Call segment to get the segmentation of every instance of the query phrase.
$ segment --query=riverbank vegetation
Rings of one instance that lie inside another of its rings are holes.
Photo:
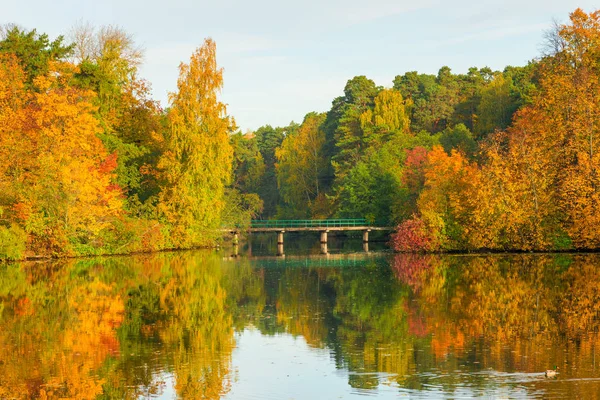
[[[149,84],[138,75],[142,54],[128,34],[118,28],[78,26],[68,36],[50,40],[47,35],[16,27],[3,27],[0,38],[0,258],[119,253],[212,245],[220,235],[220,227],[247,225],[251,218],[366,218],[373,224],[398,226],[392,242],[398,251],[597,249],[600,245],[600,234],[596,227],[600,217],[599,134],[600,124],[600,12],[586,13],[579,9],[570,14],[570,21],[547,32],[545,54],[526,65],[494,71],[489,68],[473,68],[461,75],[443,66],[435,76],[411,71],[396,77],[388,89],[361,75],[351,79],[326,113],[309,112],[302,122],[283,127],[267,126],[242,134],[218,97],[223,83],[222,71],[216,64],[216,44],[208,38],[181,67],[176,91],[171,93],[167,110],[150,97]]]
[[[0,48],[0,258],[18,259],[24,256],[66,256],[88,254],[121,253],[212,245],[217,237],[228,192],[231,197],[244,198],[229,188],[233,154],[228,135],[235,127],[218,95],[223,83],[221,69],[216,66],[216,44],[209,39],[192,55],[189,63],[182,63],[176,91],[170,95],[170,107],[165,111],[150,97],[148,84],[137,75],[142,56],[130,37],[119,28],[107,27],[96,29],[83,25],[73,30],[70,43],[62,36],[51,42],[46,35],[12,26],[3,31]],[[260,207],[259,201],[253,201],[252,207]]]
[[[331,110],[323,114],[308,114],[302,124],[281,128],[261,127],[246,142],[256,156],[246,159],[241,175],[260,177],[245,182],[247,190],[258,193],[265,203],[263,217],[290,218],[365,217],[374,224],[398,226],[392,241],[395,249],[403,251],[528,250],[558,250],[597,249],[600,244],[600,234],[596,227],[600,214],[599,148],[600,108],[600,12],[586,13],[578,9],[570,15],[570,22],[547,32],[545,54],[523,67],[508,66],[502,71],[472,68],[465,74],[455,74],[447,67],[442,67],[436,76],[409,72],[394,79],[392,88],[381,88],[363,75],[349,80],[342,96],[333,100]]]

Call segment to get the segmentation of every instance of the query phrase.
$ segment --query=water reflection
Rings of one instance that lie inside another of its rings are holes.
[[[229,249],[226,253],[186,252],[121,258],[0,265],[0,398],[137,398],[141,397],[184,398],[274,398],[287,392],[299,397],[345,397],[364,393],[386,398],[408,393],[411,397],[470,397],[479,395],[513,397],[597,398],[600,388],[597,342],[600,324],[600,256],[594,255],[440,256],[382,255],[375,252],[303,257],[247,257]],[[561,369],[557,380],[547,380],[542,372],[556,365]]]

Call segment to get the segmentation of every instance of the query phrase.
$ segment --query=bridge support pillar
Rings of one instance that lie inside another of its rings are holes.
[[[369,239],[369,235],[370,229],[368,229],[363,232],[363,243],[368,243]]]
[[[327,244],[328,242],[328,230],[324,230],[326,231],[321,231],[320,242],[322,244]]]
[[[326,255],[330,254],[328,252],[328,247],[327,243],[321,243],[321,254]]]
[[[277,234],[277,256],[284,256],[284,235],[285,231],[279,231]]]

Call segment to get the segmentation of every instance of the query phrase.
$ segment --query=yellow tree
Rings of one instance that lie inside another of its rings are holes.
[[[473,210],[476,206],[475,189],[478,184],[480,175],[477,167],[469,163],[462,153],[452,150],[450,157],[441,146],[437,145],[428,153],[425,171],[425,179],[424,188],[418,199],[418,208],[422,218],[433,235],[434,243],[444,249],[462,249],[469,247],[470,227],[469,223]]]
[[[233,151],[228,138],[228,132],[234,123],[226,114],[226,105],[219,100],[218,96],[223,84],[223,70],[217,67],[216,56],[216,43],[211,39],[206,39],[203,45],[194,52],[189,64],[181,63],[178,84],[178,92],[170,94],[171,107],[168,115],[169,127],[166,137],[166,150],[158,165],[163,170],[164,184],[159,200],[159,209],[164,217],[171,225],[175,247],[206,243],[206,235],[209,229],[217,227],[220,223],[220,217],[224,207],[224,191],[226,184],[231,180]]]
[[[497,219],[505,226],[498,230],[499,241],[519,249],[568,247],[593,248],[600,246],[600,234],[597,227],[600,222],[600,151],[598,136],[600,119],[600,11],[588,14],[579,9],[571,14],[571,24],[560,26],[553,40],[558,44],[556,53],[547,57],[539,64],[539,89],[531,105],[517,112],[513,126],[506,132],[496,136],[492,145],[486,150],[488,162],[485,168],[489,186],[496,189],[488,199],[497,204]]]
[[[558,33],[563,48],[549,64],[543,74],[542,83],[544,95],[536,105],[536,110],[540,113],[547,128],[552,133],[556,148],[563,149],[556,156],[559,180],[558,189],[560,207],[566,218],[565,228],[576,247],[593,248],[600,246],[600,233],[597,228],[600,221],[600,36],[600,10],[586,15],[580,8],[570,14],[571,24],[562,26]]]
[[[173,349],[173,366],[176,383],[175,387],[179,396],[188,399],[218,399],[230,389],[231,353],[235,344],[233,334],[233,321],[227,306],[227,292],[222,283],[224,279],[220,259],[214,255],[205,254],[192,257],[188,255],[171,258],[163,267],[163,271],[169,271],[169,276],[160,290],[160,306],[172,315],[168,322],[159,328],[159,334],[166,347]]]
[[[319,182],[320,174],[326,169],[326,160],[323,154],[323,147],[325,143],[325,133],[320,127],[325,119],[325,114],[309,113],[305,118],[298,131],[286,136],[280,147],[276,149],[277,164],[276,169],[278,185],[283,199],[287,206],[284,212],[288,217],[306,217],[306,215],[297,215],[304,212],[320,194],[320,187]]]
[[[360,122],[364,135],[365,142],[376,142],[369,144],[374,145],[380,144],[390,139],[393,134],[408,131],[410,123],[407,110],[413,103],[409,100],[405,101],[399,91],[392,89],[384,89],[375,97],[373,109],[367,109],[360,117]]]
[[[34,160],[29,157],[24,158],[20,157],[22,146],[20,128],[27,117],[24,112],[25,105],[30,98],[25,90],[25,74],[14,55],[0,55],[0,223],[11,219],[9,213],[18,196],[17,189],[22,172],[31,168],[31,164]],[[0,250],[0,256],[7,254],[9,249]],[[7,228],[0,226],[0,231]]]

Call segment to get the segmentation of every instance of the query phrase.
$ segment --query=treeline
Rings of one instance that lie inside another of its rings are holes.
[[[600,247],[599,219],[600,183],[597,133],[600,128],[600,12],[586,13],[579,9],[571,14],[569,24],[558,25],[547,36],[547,53],[523,67],[507,67],[502,71],[474,67],[465,74],[455,74],[443,66],[436,76],[411,72],[396,77],[391,88],[380,87],[363,75],[350,79],[327,113],[307,113],[302,123],[276,128],[267,125],[247,134],[241,134],[218,96],[223,83],[222,71],[216,64],[216,44],[209,38],[181,68],[176,91],[170,94],[167,110],[150,97],[149,85],[137,74],[143,56],[129,35],[116,27],[77,26],[66,40],[15,27],[4,27],[0,32],[0,258],[118,253],[211,245],[221,236],[221,227],[246,226],[252,218],[365,218],[374,224],[399,226],[393,242],[397,250],[420,251],[489,249],[504,250],[594,249]]]
[[[347,81],[343,96],[334,99],[331,110],[326,113],[308,113],[301,124],[293,123],[284,128],[261,127],[255,132],[244,135],[240,133],[234,136],[236,186],[243,192],[258,193],[264,201],[263,218],[292,218],[364,217],[377,224],[399,223],[416,212],[416,200],[423,186],[413,170],[426,160],[428,151],[440,144],[449,154],[454,148],[470,159],[475,159],[479,142],[496,130],[506,128],[516,110],[529,101],[529,94],[534,90],[536,63],[524,67],[508,67],[502,72],[473,68],[466,74],[453,74],[448,67],[441,68],[437,76],[411,72],[396,77],[392,88],[382,88],[363,75]]]
[[[472,68],[465,74],[453,74],[448,67],[442,67],[436,76],[409,72],[394,79],[392,88],[382,88],[362,75],[348,81],[343,96],[334,99],[328,113],[308,113],[302,123],[282,128],[263,127],[251,134],[234,136],[235,179],[234,186],[244,193],[257,193],[264,202],[263,218],[293,218],[364,217],[376,224],[399,226],[394,241],[395,249],[405,251],[439,251],[484,249],[505,250],[594,249],[600,247],[600,232],[597,228],[600,217],[599,133],[600,125],[600,12],[586,13],[579,9],[570,14],[570,23],[557,26],[546,35],[546,54],[524,67],[507,67],[502,71]]]
[[[62,35],[52,42],[47,35],[9,25],[0,31],[0,258],[17,259],[27,256],[63,256],[89,254],[122,253],[211,245],[218,236],[227,199],[243,200],[255,207],[261,207],[256,196],[237,194],[231,190],[233,151],[229,139],[236,126],[217,97],[223,83],[221,69],[216,66],[216,44],[210,38],[192,54],[189,63],[180,65],[176,92],[170,94],[169,108],[164,110],[150,96],[148,83],[139,77],[138,70],[143,55],[130,36],[119,28],[82,26],[75,28],[67,41]]]

